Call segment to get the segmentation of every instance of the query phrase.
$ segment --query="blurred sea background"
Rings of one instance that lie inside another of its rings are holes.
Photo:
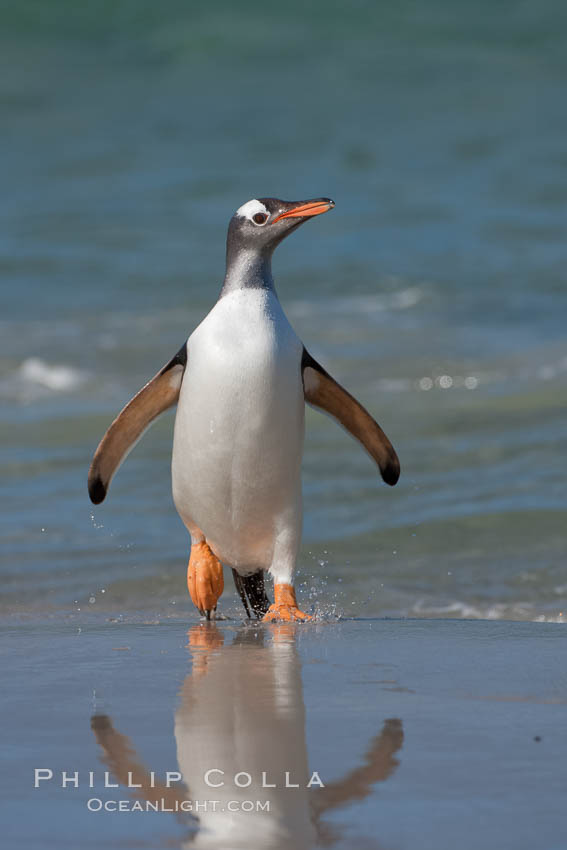
[[[274,261],[275,285],[290,320],[313,354],[374,413],[402,458],[402,477],[396,489],[385,488],[366,454],[329,420],[309,410],[304,468],[305,524],[298,579],[305,604],[327,616],[438,616],[562,621],[567,618],[566,525],[567,491],[567,7],[559,0],[524,2],[288,2],[281,4],[123,0],[78,4],[69,0],[3,0],[0,30],[1,182],[0,205],[0,459],[2,570],[1,613],[29,616],[96,611],[194,616],[184,580],[190,542],[171,501],[169,472],[173,416],[168,414],[153,427],[122,467],[103,506],[94,509],[87,498],[86,475],[92,452],[116,411],[170,358],[215,302],[223,277],[226,226],[234,209],[253,196],[334,197],[336,211],[307,225],[278,248]],[[227,571],[224,613],[242,615]]]

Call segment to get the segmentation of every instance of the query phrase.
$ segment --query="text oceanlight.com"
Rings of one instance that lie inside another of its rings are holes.
[[[90,798],[87,802],[87,809],[92,812],[148,812],[191,813],[196,815],[201,813],[210,812],[270,812],[270,800],[231,800],[222,802],[218,800],[178,800],[171,802],[167,801],[163,798],[151,801],[129,800],[125,799],[115,800],[103,800],[99,798]]]

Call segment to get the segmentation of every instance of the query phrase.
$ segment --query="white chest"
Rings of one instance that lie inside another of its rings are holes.
[[[196,406],[208,415],[208,425],[213,429],[222,423],[236,425],[244,419],[248,430],[253,430],[273,411],[289,401],[297,394],[300,383],[300,362],[302,345],[290,325],[274,293],[266,290],[253,289],[236,291],[222,298],[188,340],[188,363],[180,400],[182,408],[188,403],[194,411]]]
[[[296,524],[304,425],[304,405],[301,371],[302,344],[289,324],[274,292],[254,289],[237,291],[223,297],[189,339],[187,365],[179,400],[174,436],[173,485],[175,503],[184,520],[197,526],[224,552],[240,547],[239,538],[256,539],[263,551],[272,548],[276,528],[285,514]]]

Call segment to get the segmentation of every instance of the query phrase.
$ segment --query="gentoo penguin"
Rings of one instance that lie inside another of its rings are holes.
[[[95,505],[103,501],[114,473],[154,418],[177,402],[172,461],[173,498],[177,509],[192,538],[187,580],[191,597],[198,610],[210,620],[224,587],[222,564],[231,565],[235,582],[246,610],[267,621],[304,621],[312,618],[298,608],[293,583],[302,525],[301,480],[305,402],[331,415],[357,439],[377,463],[384,481],[393,486],[399,478],[399,460],[389,440],[368,412],[309,354],[289,323],[276,294],[270,263],[275,247],[302,223],[335,207],[327,197],[297,203],[262,197],[248,201],[235,212],[228,229],[225,278],[217,303],[178,352],[126,406],[110,426],[96,450],[89,472],[89,495]],[[270,604],[264,588],[264,573],[268,570],[274,581],[275,602]]]

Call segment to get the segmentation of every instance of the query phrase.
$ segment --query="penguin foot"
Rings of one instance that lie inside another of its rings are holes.
[[[223,569],[221,564],[205,541],[192,544],[187,574],[187,584],[192,601],[202,615],[209,620],[215,615],[218,600],[222,594],[224,587]]]
[[[263,619],[264,622],[305,622],[313,619],[312,616],[301,611],[298,607],[293,585],[287,584],[276,584],[274,588],[275,596],[275,602],[270,606]]]

